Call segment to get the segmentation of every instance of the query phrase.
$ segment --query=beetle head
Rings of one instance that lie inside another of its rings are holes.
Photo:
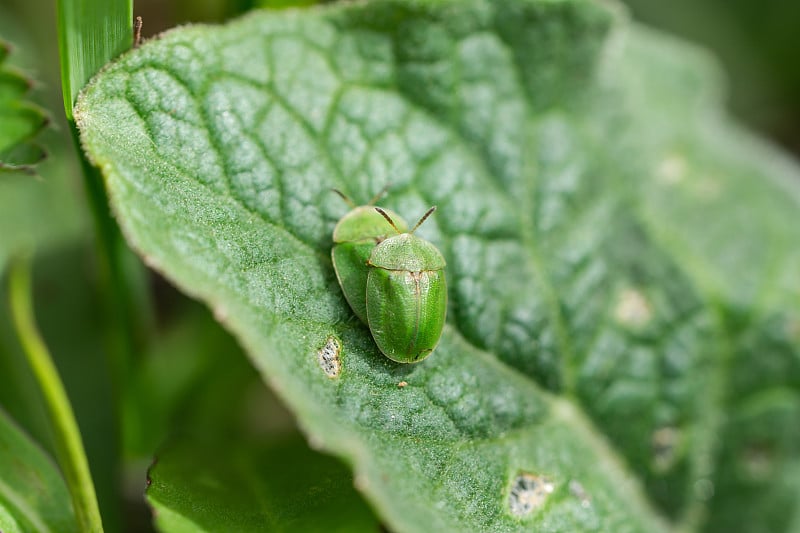
[[[416,230],[437,208],[436,206],[432,206],[419,220],[415,225],[408,233],[413,234]],[[399,234],[404,233],[399,230],[390,216],[383,209],[379,207],[375,207],[375,210],[382,215],[395,230]]]

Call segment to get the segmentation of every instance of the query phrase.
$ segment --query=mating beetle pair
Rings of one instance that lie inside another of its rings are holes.
[[[417,362],[428,356],[437,345],[445,322],[447,295],[444,271],[445,259],[433,244],[415,235],[415,231],[436,208],[430,208],[410,231],[405,221],[398,214],[373,205],[386,190],[380,192],[369,204],[357,207],[341,192],[335,190],[353,209],[336,224],[333,236],[332,260],[339,283],[348,302],[358,318],[368,325],[375,341],[382,353],[394,361],[405,363]]]

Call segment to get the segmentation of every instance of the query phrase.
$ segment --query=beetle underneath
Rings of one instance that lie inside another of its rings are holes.
[[[334,245],[331,252],[332,261],[338,281],[348,303],[358,318],[364,323],[368,324],[365,298],[368,273],[368,261],[373,250],[378,244],[397,231],[374,209],[374,204],[386,193],[386,187],[365,205],[357,206],[346,196],[336,189],[332,190],[345,200],[352,209],[335,226],[333,237]],[[390,212],[398,228],[407,229],[407,223],[395,213]]]

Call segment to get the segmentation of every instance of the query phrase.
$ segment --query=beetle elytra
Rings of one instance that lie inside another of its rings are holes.
[[[395,221],[392,214],[376,206],[375,211],[385,218],[397,234],[382,241],[373,249],[368,262],[369,269],[366,287],[366,310],[367,320],[372,336],[382,353],[394,361],[405,363],[417,362],[430,355],[439,342],[446,318],[447,292],[444,271],[445,259],[432,243],[413,234],[436,208],[430,208],[410,231],[404,231]]]

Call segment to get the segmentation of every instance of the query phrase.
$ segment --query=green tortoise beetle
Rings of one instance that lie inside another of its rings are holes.
[[[428,356],[438,344],[445,322],[447,302],[447,292],[444,272],[445,260],[439,250],[430,242],[413,234],[436,208],[430,208],[410,231],[404,231],[387,211],[375,206],[376,211],[393,227],[397,234],[382,241],[373,249],[368,262],[369,269],[366,290],[366,313],[371,334],[382,353],[392,360],[403,363],[417,362]]]
[[[336,224],[333,235],[332,261],[338,281],[348,303],[354,312],[363,323],[367,324],[366,303],[365,299],[368,270],[367,263],[375,246],[398,230],[388,223],[386,219],[374,210],[374,205],[385,193],[388,188],[388,184],[367,205],[357,206],[345,195],[337,189],[333,189],[352,209]],[[388,211],[395,222],[396,227],[406,231],[407,223],[394,212]]]

